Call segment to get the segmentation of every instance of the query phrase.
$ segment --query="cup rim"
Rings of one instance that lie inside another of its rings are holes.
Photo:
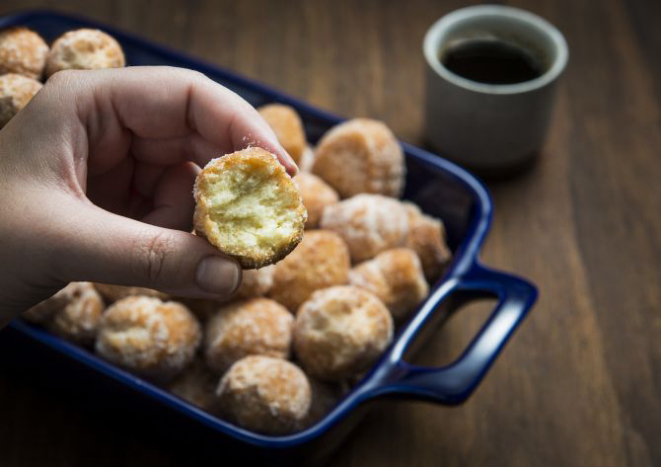
[[[539,16],[528,11],[513,7],[501,5],[477,5],[459,9],[445,15],[435,22],[428,30],[423,41],[423,51],[427,64],[439,75],[446,80],[458,86],[472,91],[490,94],[517,94],[532,91],[543,87],[557,79],[564,70],[568,61],[569,52],[566,40],[560,31],[551,23]],[[484,16],[495,16],[528,22],[548,35],[555,45],[557,50],[557,54],[550,68],[542,75],[534,79],[520,83],[508,84],[496,84],[482,83],[467,79],[447,69],[438,58],[438,37],[451,26],[466,19]]]

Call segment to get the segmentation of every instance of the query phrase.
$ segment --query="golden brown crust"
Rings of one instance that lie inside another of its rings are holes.
[[[194,190],[196,205],[194,220],[196,234],[204,237],[221,251],[237,260],[244,269],[256,269],[275,263],[289,254],[302,239],[307,214],[297,187],[273,154],[261,148],[251,147],[211,161],[197,177]],[[234,217],[229,212],[232,203],[239,205],[238,200],[268,186],[276,195],[268,201],[269,205],[259,204],[241,207],[248,209],[241,212]],[[241,177],[246,180],[238,184],[234,192],[227,188],[221,205],[217,204],[218,190],[216,185],[223,175]],[[262,229],[268,223],[276,223],[279,236],[263,245],[255,245],[243,239],[247,238],[260,242],[259,236],[250,230]],[[216,222],[214,216],[222,218],[222,222]]]
[[[380,252],[403,245],[408,231],[408,217],[406,212],[399,201],[384,196],[371,194],[360,194],[334,205],[329,206],[324,210],[320,224],[321,228],[331,230],[337,233],[344,239],[350,250],[353,262],[360,262],[372,258]]]
[[[425,299],[429,291],[428,285],[425,279],[419,258],[413,250],[406,248],[399,248],[381,252],[373,259],[362,263],[353,268],[348,275],[350,284],[370,291],[384,303],[391,313],[395,322],[401,322]]]
[[[0,128],[4,127],[20,110],[24,108],[27,104],[41,89],[43,85],[34,79],[18,74],[12,73],[0,75]]]
[[[335,189],[344,199],[360,193],[371,193],[394,197],[398,197],[403,192],[405,169],[403,152],[398,142],[388,127],[381,122],[368,119],[353,119],[337,125],[324,135],[317,147],[312,172],[319,176]]]
[[[13,27],[0,31],[0,75],[8,73],[17,73],[36,80],[40,79],[43,74],[47,55],[49,50],[48,46],[39,34],[24,27]]]
[[[306,139],[302,121],[296,110],[289,106],[281,104],[270,104],[258,108],[257,110],[273,130],[282,146],[289,154],[296,163],[299,164],[306,146]]]
[[[296,318],[294,329],[294,349],[297,357],[306,372],[322,381],[339,381],[361,373],[372,365],[391,341],[393,332],[393,323],[390,313],[377,297],[365,290],[352,286],[336,286],[315,292],[300,308]]]
[[[342,238],[333,232],[321,230],[306,231],[302,242],[289,256],[275,266],[274,283],[269,295],[273,299],[282,304],[294,314],[299,307],[316,290],[340,284],[345,284],[348,280],[348,274],[350,267],[350,259],[348,249]]]
[[[46,60],[46,76],[49,77],[58,71],[69,69],[95,69],[120,68],[125,66],[125,58],[122,48],[114,38],[100,30],[83,28],[65,33],[53,42]]]
[[[306,376],[297,366],[287,361],[264,356],[249,356],[235,363],[222,378],[217,390],[219,410],[222,415],[246,429],[261,433],[275,435],[284,435],[302,428],[307,416],[311,402],[311,388]]]
[[[339,202],[339,196],[335,190],[318,177],[312,174],[300,172],[294,179],[298,186],[302,197],[303,203],[307,210],[308,216],[305,226],[306,229],[313,229],[317,228],[324,209],[328,206],[335,204]]]
[[[419,256],[426,278],[430,283],[438,279],[451,260],[452,254],[445,241],[445,231],[443,223],[439,220],[423,214],[417,206],[408,202],[403,203],[408,215],[409,225],[405,245],[415,251]]]
[[[192,361],[201,339],[201,327],[190,311],[182,304],[175,302],[163,302],[156,298],[140,296],[131,296],[118,301],[108,308],[101,321],[95,347],[96,352],[102,357],[139,375],[159,381],[167,380],[177,375]]]
[[[293,316],[283,306],[272,300],[264,298],[255,298],[244,301],[235,302],[221,308],[206,326],[204,352],[207,364],[213,369],[220,373],[224,372],[235,362],[249,355],[264,355],[272,357],[285,359],[289,357],[292,336]]]

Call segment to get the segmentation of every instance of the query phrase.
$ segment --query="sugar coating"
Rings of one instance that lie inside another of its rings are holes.
[[[249,355],[263,355],[285,359],[289,357],[292,337],[293,317],[283,306],[272,300],[264,298],[255,298],[247,300],[235,302],[221,308],[206,326],[204,352],[207,364],[219,373],[226,371],[233,363]]]
[[[108,308],[102,319],[95,346],[96,352],[107,360],[145,377],[160,381],[170,379],[183,370],[192,360],[201,339],[201,327],[190,311],[180,303],[170,301],[165,303],[157,298],[140,296],[131,296],[118,301]]]
[[[308,216],[305,226],[306,229],[312,229],[317,228],[324,209],[328,206],[339,202],[339,196],[335,190],[318,177],[312,174],[300,172],[293,180],[297,183],[302,197],[303,203],[307,210]]]
[[[275,265],[270,265],[259,269],[245,270],[243,273],[242,282],[237,292],[235,298],[242,299],[257,297],[266,295],[273,285],[273,279],[275,271]]]
[[[370,259],[380,252],[403,245],[406,239],[408,228],[408,215],[400,202],[386,196],[369,194],[360,194],[334,205],[330,205],[324,210],[320,223],[321,228],[331,230],[339,234],[346,242],[351,253],[351,257],[354,262],[358,262]]]
[[[94,341],[102,315],[105,308],[104,302],[91,283],[87,282],[72,282],[51,297],[28,310],[21,315],[28,321],[44,326],[52,332],[66,339],[82,345],[91,345]]]
[[[208,411],[213,411],[216,402],[215,391],[219,381],[219,377],[207,367],[201,359],[195,359],[180,375],[166,385],[166,389],[177,396],[196,406]]]
[[[0,76],[0,128],[4,127],[21,109],[23,109],[32,98],[43,86],[39,81],[16,73],[10,73]]]
[[[340,284],[346,284],[348,280],[348,273],[351,266],[349,252],[347,246],[340,236],[333,232],[322,230],[312,230],[306,232],[300,245],[286,258],[275,265],[274,283],[269,296],[283,305],[294,314],[301,304],[316,290]]]
[[[108,303],[112,303],[127,297],[134,296],[144,296],[158,298],[162,300],[166,300],[169,298],[169,294],[152,289],[142,287],[128,286],[109,284],[95,283],[94,285],[97,290]]]
[[[398,248],[382,252],[372,259],[359,264],[349,272],[349,283],[371,292],[383,302],[389,310],[395,322],[401,322],[416,308],[418,304],[426,298],[429,290],[419,258],[413,250],[406,248]]]
[[[424,214],[420,211],[419,207],[414,204],[405,201],[403,204],[407,212],[409,223],[409,227],[405,243],[406,246],[414,250],[419,255],[426,278],[430,282],[437,280],[452,258],[452,253],[446,243],[444,226],[440,219],[437,219]]]
[[[13,27],[0,31],[0,75],[8,73],[17,73],[36,80],[40,79],[44,70],[47,55],[49,50],[48,46],[42,38],[35,32],[23,27]]]
[[[340,381],[360,373],[370,367],[378,358],[391,341],[393,333],[393,323],[390,313],[382,302],[370,292],[353,286],[337,286],[315,292],[310,299],[301,306],[297,315],[294,328],[294,348],[296,356],[307,373],[323,381]]]
[[[287,255],[301,240],[307,214],[298,189],[274,155],[263,149],[252,147],[210,161],[196,179],[194,191],[196,206],[194,219],[196,233],[202,236],[224,253],[235,258],[244,269],[255,269],[275,263]]]
[[[344,199],[360,193],[372,193],[395,197],[399,196],[403,190],[405,169],[403,152],[398,142],[388,127],[383,122],[367,119],[354,119],[342,123],[334,127],[324,135],[317,147],[312,172],[319,176],[335,189]]]
[[[301,161],[302,155],[306,146],[306,139],[302,121],[296,110],[289,106],[281,104],[268,104],[257,109],[261,115],[273,130],[277,137],[279,142],[297,164]]]
[[[285,360],[262,356],[248,356],[235,363],[223,377],[216,391],[221,414],[245,429],[265,434],[276,435],[284,435],[302,428],[311,405],[311,389],[307,377],[297,366]]]
[[[100,30],[86,28],[67,32],[54,41],[46,60],[46,74],[48,78],[58,71],[69,69],[95,69],[120,68],[125,66],[125,58],[122,48],[114,38]]]

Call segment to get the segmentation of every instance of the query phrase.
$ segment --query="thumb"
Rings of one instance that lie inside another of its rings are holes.
[[[204,239],[185,232],[155,226],[110,213],[92,205],[76,206],[74,225],[68,226],[69,234],[56,236],[65,239],[61,244],[60,258],[67,258],[59,267],[61,277],[68,282],[81,280],[152,288],[176,295],[200,298],[223,298],[233,293],[239,286],[241,279],[241,269],[236,261],[224,255]]]

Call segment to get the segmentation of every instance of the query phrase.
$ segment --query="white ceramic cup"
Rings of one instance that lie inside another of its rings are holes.
[[[560,31],[541,17],[520,9],[497,5],[479,5],[456,10],[441,18],[428,30],[423,43],[423,51],[427,62],[426,127],[427,142],[443,156],[477,170],[500,172],[526,165],[537,153],[543,144],[552,112],[556,83],[565,68],[568,58],[568,47]],[[447,69],[442,63],[440,58],[449,46],[463,40],[472,39],[502,40],[522,48],[537,57],[542,67],[540,76],[528,81],[512,84],[488,84],[467,79]]]

